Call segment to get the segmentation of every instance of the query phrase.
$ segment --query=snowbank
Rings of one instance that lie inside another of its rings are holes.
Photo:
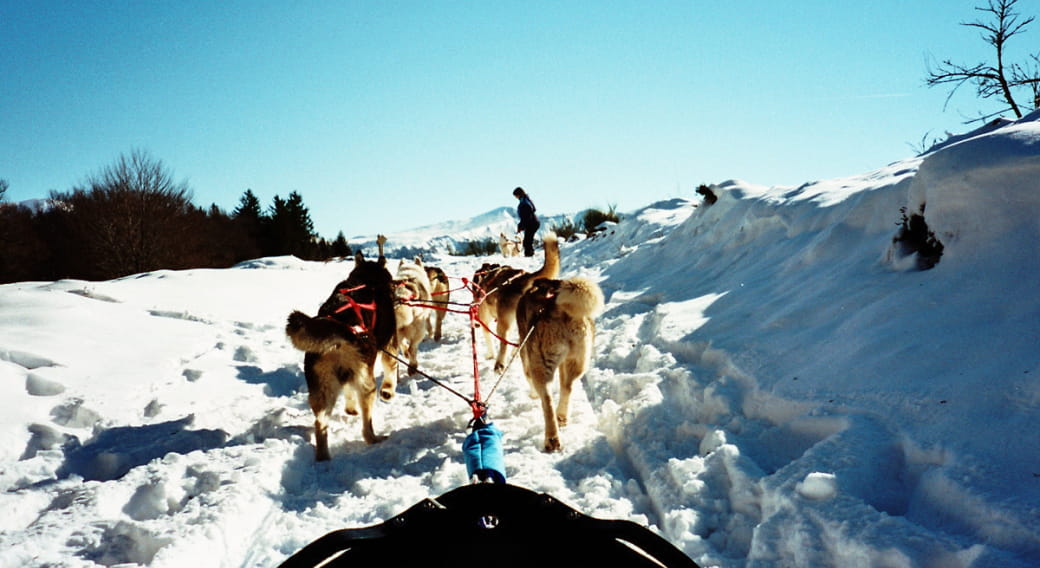
[[[595,239],[563,244],[564,275],[583,274],[599,281],[609,299],[598,325],[596,361],[574,398],[562,454],[540,452],[542,416],[515,362],[500,382],[483,359],[480,370],[494,422],[504,433],[508,481],[552,495],[587,514],[646,523],[704,566],[1037,566],[1040,559],[1040,269],[1039,126],[1034,117],[954,141],[930,153],[857,176],[780,189],[733,181],[714,187],[717,203],[673,198],[630,213]],[[301,358],[284,337],[285,316],[295,308],[312,314],[353,262],[313,263],[269,257],[224,270],[159,271],[107,282],[30,282],[0,286],[0,380],[6,405],[0,417],[0,506],[0,566],[271,566],[330,529],[376,524],[423,499],[468,483],[459,451],[470,415],[467,405],[426,380],[401,379],[395,400],[376,409],[376,430],[391,437],[379,445],[365,446],[356,419],[338,415],[330,432],[333,460],[315,464]],[[446,320],[445,339],[421,347],[420,367],[464,392],[473,387],[469,320],[456,314]],[[945,248],[935,268],[921,272],[892,245],[902,211],[919,212]],[[489,260],[535,269],[541,259],[466,258],[427,254],[427,260],[459,279]],[[389,238],[401,254],[439,237],[430,228]],[[484,219],[450,224],[448,240],[495,228]]]

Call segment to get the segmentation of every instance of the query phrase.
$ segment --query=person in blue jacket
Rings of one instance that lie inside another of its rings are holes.
[[[535,214],[536,208],[527,194],[520,186],[514,189],[513,194],[519,201],[517,209],[517,213],[519,218],[518,232],[524,232],[523,243],[523,247],[525,256],[530,257],[534,255],[534,238],[536,233],[540,227],[540,222]]]

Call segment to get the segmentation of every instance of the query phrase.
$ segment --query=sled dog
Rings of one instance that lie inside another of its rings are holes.
[[[509,239],[504,233],[500,233],[499,246],[501,254],[506,257],[511,257],[518,256],[521,251],[521,242],[516,239]]]
[[[537,272],[531,273],[507,266],[485,263],[473,276],[474,300],[479,303],[478,318],[485,324],[484,335],[488,359],[495,358],[495,372],[504,370],[507,349],[506,336],[515,323],[517,304],[523,294],[537,278],[557,278],[560,268],[559,245],[555,233],[549,232],[544,238],[544,246],[545,256],[543,266]],[[489,329],[493,319],[495,323],[495,333],[499,337],[493,340]],[[497,356],[494,354],[497,342]]]
[[[562,450],[559,429],[568,422],[570,396],[573,384],[586,373],[591,359],[595,334],[594,318],[602,309],[604,301],[602,291],[593,281],[581,277],[565,280],[537,279],[519,300],[516,317],[521,339],[528,338],[519,351],[525,374],[532,389],[532,397],[540,399],[545,423],[544,448],[547,453]],[[559,399],[554,411],[549,388],[557,371],[559,375]]]
[[[315,417],[315,456],[318,461],[329,460],[328,431],[329,419],[341,392],[345,394],[347,415],[361,414],[363,439],[371,445],[386,438],[375,434],[372,421],[372,411],[376,396],[375,362],[383,348],[393,353],[397,352],[396,328],[391,275],[385,267],[386,259],[380,254],[380,261],[367,261],[359,251],[355,257],[355,267],[344,281],[340,282],[319,309],[317,317],[311,317],[300,311],[293,311],[288,317],[286,332],[294,347],[305,352],[304,369],[308,390],[308,400]],[[395,394],[397,365],[395,359],[383,355],[383,379],[379,394],[385,401],[391,399]]]
[[[400,261],[394,283],[394,295],[398,346],[408,357],[408,375],[416,374],[418,368],[418,361],[417,357],[419,345],[427,335],[433,310],[429,307],[432,296],[430,280],[420,258],[416,257],[414,262]]]
[[[447,313],[446,309],[450,301],[450,287],[448,278],[441,268],[426,265],[425,269],[431,285],[432,304],[436,306],[440,306],[445,309],[436,309],[434,314],[429,319],[430,324],[428,331],[428,335],[432,335],[435,341],[440,342],[442,335],[442,331],[443,321]]]

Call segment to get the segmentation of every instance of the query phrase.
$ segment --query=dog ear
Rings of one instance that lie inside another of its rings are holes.
[[[358,264],[362,263],[365,260],[362,252],[359,250],[355,255],[355,262]]]

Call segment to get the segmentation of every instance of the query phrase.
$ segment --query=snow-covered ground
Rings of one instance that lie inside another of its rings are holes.
[[[563,244],[563,275],[585,274],[599,281],[609,301],[599,321],[595,365],[576,394],[562,454],[542,453],[542,420],[515,360],[491,397],[490,416],[504,433],[508,482],[549,494],[592,516],[630,519],[650,526],[704,566],[862,566],[1023,567],[1040,565],[1040,123],[1035,115],[867,174],[791,188],[765,188],[734,181],[716,186],[717,204],[676,198],[632,212],[599,239]],[[284,319],[293,308],[312,313],[353,265],[268,257],[225,270],[158,271],[105,282],[32,282],[0,286],[0,487],[0,566],[269,567],[331,529],[372,525],[468,482],[460,450],[471,411],[462,401],[423,378],[402,379],[395,400],[376,407],[376,430],[390,439],[367,447],[356,419],[340,414],[331,429],[332,461],[315,464],[301,356],[284,337]],[[468,392],[473,382],[468,318],[450,313],[442,343],[424,342],[419,361],[423,371]],[[926,203],[925,220],[946,247],[936,268],[920,272],[892,249],[901,207],[914,212]],[[534,269],[542,259],[452,257],[434,253],[426,258],[455,278],[468,277],[485,260]],[[390,235],[408,247],[458,232],[465,222],[438,235]],[[493,211],[487,235],[510,231],[511,217]],[[496,381],[488,362],[480,359],[484,392]]]

